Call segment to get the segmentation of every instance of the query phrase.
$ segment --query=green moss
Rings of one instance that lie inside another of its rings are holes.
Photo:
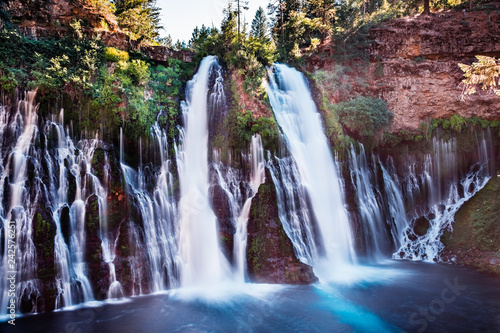
[[[461,207],[455,216],[455,221],[452,234],[448,234],[443,237],[443,241],[448,248],[453,249],[458,249],[459,247],[472,248],[476,248],[485,251],[500,251],[500,215],[497,213],[500,212],[500,202],[497,197],[500,193],[500,177],[493,176],[485,187]]]
[[[91,164],[93,171],[94,175],[102,182],[104,182],[104,169],[105,157],[105,153],[104,149],[100,148],[96,148],[94,152]]]
[[[248,251],[248,256],[251,258],[252,262],[252,269],[255,274],[259,274],[259,273],[263,267],[263,264],[261,255],[261,251],[264,249],[265,245],[263,238],[263,236],[259,234],[254,239],[253,237]]]

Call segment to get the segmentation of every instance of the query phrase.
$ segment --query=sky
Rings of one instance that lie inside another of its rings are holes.
[[[196,26],[201,27],[202,23],[208,26],[214,26],[220,29],[220,24],[223,17],[223,9],[227,7],[228,0],[157,0],[156,6],[161,8],[161,23],[164,29],[161,33],[162,38],[170,34],[174,43],[179,40],[188,42],[191,38],[193,30]],[[247,0],[248,4],[249,10],[243,12],[242,21],[243,23],[243,15],[246,19],[246,22],[250,25],[259,6],[262,6],[267,14],[267,5],[270,0]],[[239,2],[241,6],[244,1]]]

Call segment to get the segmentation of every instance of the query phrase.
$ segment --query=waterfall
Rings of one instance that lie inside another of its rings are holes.
[[[267,90],[272,107],[277,120],[284,133],[289,150],[295,161],[299,172],[302,184],[310,200],[313,214],[319,230],[318,234],[322,250],[318,243],[314,251],[318,257],[314,266],[316,271],[321,270],[320,274],[327,276],[335,270],[339,265],[352,263],[356,260],[354,252],[353,237],[343,200],[338,174],[331,151],[322,127],[320,116],[313,101],[305,79],[301,73],[284,65],[278,64],[273,67],[275,72],[271,75]]]
[[[285,157],[281,158],[269,156],[268,167],[276,190],[279,218],[294,247],[294,252],[299,260],[310,265],[314,263],[317,255],[316,250],[317,248],[314,228],[304,186],[301,182],[296,162],[292,157]]]
[[[209,186],[208,163],[208,132],[207,97],[212,101],[217,101],[222,88],[222,82],[221,69],[214,56],[208,56],[201,62],[198,72],[188,84],[186,88],[187,101],[183,106],[184,127],[181,132],[182,143],[178,150],[177,162],[179,170],[180,190],[179,215],[179,249],[182,259],[181,286],[189,286],[212,285],[227,279],[230,273],[229,265],[219,246],[216,217],[211,207],[208,192]],[[212,74],[216,76],[215,83],[209,93],[209,81]]]
[[[385,193],[386,195],[384,200],[387,204],[389,208],[389,213],[387,222],[390,226],[392,241],[396,248],[400,247],[403,236],[404,229],[408,226],[408,221],[402,194],[398,184],[396,182],[398,178],[394,179],[391,174],[395,175],[395,171],[389,172],[380,162],[380,166],[382,170]],[[392,158],[389,158],[389,164],[392,170],[394,170]]]
[[[482,132],[481,137],[477,139],[477,150],[478,154],[477,163],[471,166],[468,172],[462,177],[459,169],[460,163],[456,139],[445,140],[433,137],[433,154],[426,154],[423,171],[420,175],[416,173],[416,167],[409,167],[410,175],[405,178],[407,195],[412,203],[420,201],[424,198],[423,213],[414,206],[410,213],[414,215],[411,222],[400,236],[400,248],[394,253],[393,257],[399,259],[434,261],[439,260],[440,252],[445,248],[440,239],[445,230],[452,230],[455,214],[462,205],[486,185],[492,173],[492,140],[489,128],[486,133]],[[421,234],[415,232],[416,223],[428,223],[428,229]]]
[[[88,301],[93,299],[91,287],[84,268],[85,264],[83,256],[85,240],[85,233],[83,228],[85,211],[82,195],[81,181],[75,175],[80,175],[80,165],[85,163],[75,156],[74,151],[77,149],[64,128],[64,110],[61,109],[58,121],[54,118],[46,123],[44,133],[55,132],[57,137],[56,154],[51,154],[49,150],[45,150],[45,159],[54,179],[50,182],[53,201],[53,213],[52,217],[56,223],[57,230],[54,241],[55,247],[56,280],[58,285],[58,295],[56,299],[56,308],[72,305],[84,301]],[[68,192],[71,178],[75,179],[75,198],[68,198]],[[58,180],[53,172],[56,169],[60,170]],[[66,221],[61,220],[64,216],[69,219],[69,226]],[[62,229],[72,230],[71,236]],[[60,185],[56,189],[56,184]]]
[[[377,259],[381,259],[384,253],[383,249],[388,244],[385,225],[383,208],[381,204],[381,195],[378,189],[378,183],[376,177],[376,163],[372,163],[371,168],[369,166],[363,144],[359,144],[360,150],[358,154],[355,148],[352,144],[349,154],[350,170],[351,180],[356,190],[357,202],[362,222],[362,229],[364,236],[364,244],[366,255]]]
[[[247,236],[247,225],[250,213],[251,203],[253,198],[257,193],[259,187],[265,180],[265,163],[261,136],[257,134],[252,136],[249,155],[242,157],[249,163],[250,171],[250,175],[249,179],[244,179],[238,171],[228,167],[224,167],[221,162],[213,164],[217,174],[218,183],[225,192],[228,198],[234,225],[236,228],[234,236],[234,245],[235,281],[240,282],[244,282],[246,277],[246,258]]]
[[[36,278],[37,266],[35,245],[33,241],[33,219],[35,212],[31,205],[31,201],[37,201],[38,197],[46,195],[46,190],[38,179],[31,190],[27,184],[28,168],[39,169],[40,156],[32,149],[32,145],[38,133],[37,120],[38,122],[37,108],[34,102],[35,92],[26,93],[25,99],[18,102],[17,109],[10,119],[6,116],[1,118],[4,119],[1,142],[8,142],[2,148],[1,160],[7,159],[2,168],[1,182],[2,194],[2,235],[5,239],[0,271],[6,273],[2,277],[1,285],[2,297],[0,304],[2,309],[6,309],[10,298],[8,295],[7,272],[16,272],[16,301],[21,301],[21,296],[25,293],[31,297],[36,298],[40,293],[41,286]],[[7,242],[9,238],[6,230],[14,230],[16,234],[15,241],[14,256],[8,256],[13,252],[8,252]],[[9,264],[9,258],[16,261]],[[14,138],[8,138],[9,133]],[[8,227],[14,225],[14,229]]]
[[[155,143],[160,154],[160,170],[151,194],[145,187],[144,172],[141,161],[137,174],[132,168],[122,165],[129,189],[129,193],[134,196],[143,222],[145,243],[148,248],[147,252],[149,260],[148,270],[152,278],[151,291],[155,292],[163,290],[168,287],[178,287],[178,271],[179,261],[177,257],[177,243],[178,231],[177,222],[178,216],[177,207],[174,196],[173,181],[171,166],[172,162],[168,155],[167,135],[156,122],[152,128],[152,138]],[[142,161],[142,154],[140,160]]]

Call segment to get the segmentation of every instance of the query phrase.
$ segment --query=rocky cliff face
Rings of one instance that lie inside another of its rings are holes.
[[[169,58],[173,58],[188,62],[193,61],[193,53],[184,51],[176,51],[163,46],[147,46],[141,45],[136,41],[130,39],[127,34],[120,30],[115,16],[107,9],[97,7],[87,0],[28,0],[24,1],[14,0],[6,0],[0,9],[8,13],[14,23],[19,22],[18,27],[25,35],[40,38],[66,35],[71,31],[70,24],[75,21],[81,21],[82,31],[89,36],[98,36],[105,45],[129,51],[139,49],[146,56],[155,61],[166,63]],[[0,18],[0,29],[4,24]]]
[[[461,98],[463,73],[458,66],[458,62],[471,63],[476,55],[500,56],[500,9],[487,12],[446,12],[425,16],[408,17],[391,21],[371,30],[369,38],[373,41],[368,49],[371,62],[370,69],[372,80],[368,89],[373,95],[378,96],[387,101],[389,109],[394,113],[393,131],[418,128],[421,122],[431,118],[446,118],[456,114],[466,117],[476,116],[490,120],[500,119],[500,98],[488,92],[481,92],[467,98],[464,102]]]
[[[278,216],[276,191],[274,185],[271,181],[271,176],[266,169],[266,182],[260,186],[257,194],[253,199],[248,223],[247,254],[248,275],[251,281],[262,283],[301,284],[309,284],[317,281],[317,277],[313,273],[312,267],[299,261],[295,255],[292,243],[286,234]]]

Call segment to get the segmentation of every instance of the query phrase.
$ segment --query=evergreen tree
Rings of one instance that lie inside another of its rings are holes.
[[[308,4],[310,15],[314,18],[319,18],[321,21],[320,34],[321,32],[321,43],[323,43],[325,39],[328,32],[331,31],[335,22],[335,0],[309,0]]]
[[[301,12],[302,4],[300,0],[274,0],[269,3],[268,7],[270,15],[274,16],[273,21],[273,28],[274,38],[283,56],[291,51],[294,47],[295,42],[290,40],[290,36],[296,35],[297,31],[293,31],[295,24],[289,24],[289,22],[293,17],[294,21],[298,17],[298,13]]]
[[[263,8],[259,7],[252,22],[250,35],[256,38],[263,39],[267,38],[267,18]]]
[[[159,30],[163,28],[160,25],[160,9],[156,5],[156,0],[114,0],[115,12],[120,28],[129,34],[129,35],[133,40],[144,41],[147,43],[152,43],[159,35]]]

